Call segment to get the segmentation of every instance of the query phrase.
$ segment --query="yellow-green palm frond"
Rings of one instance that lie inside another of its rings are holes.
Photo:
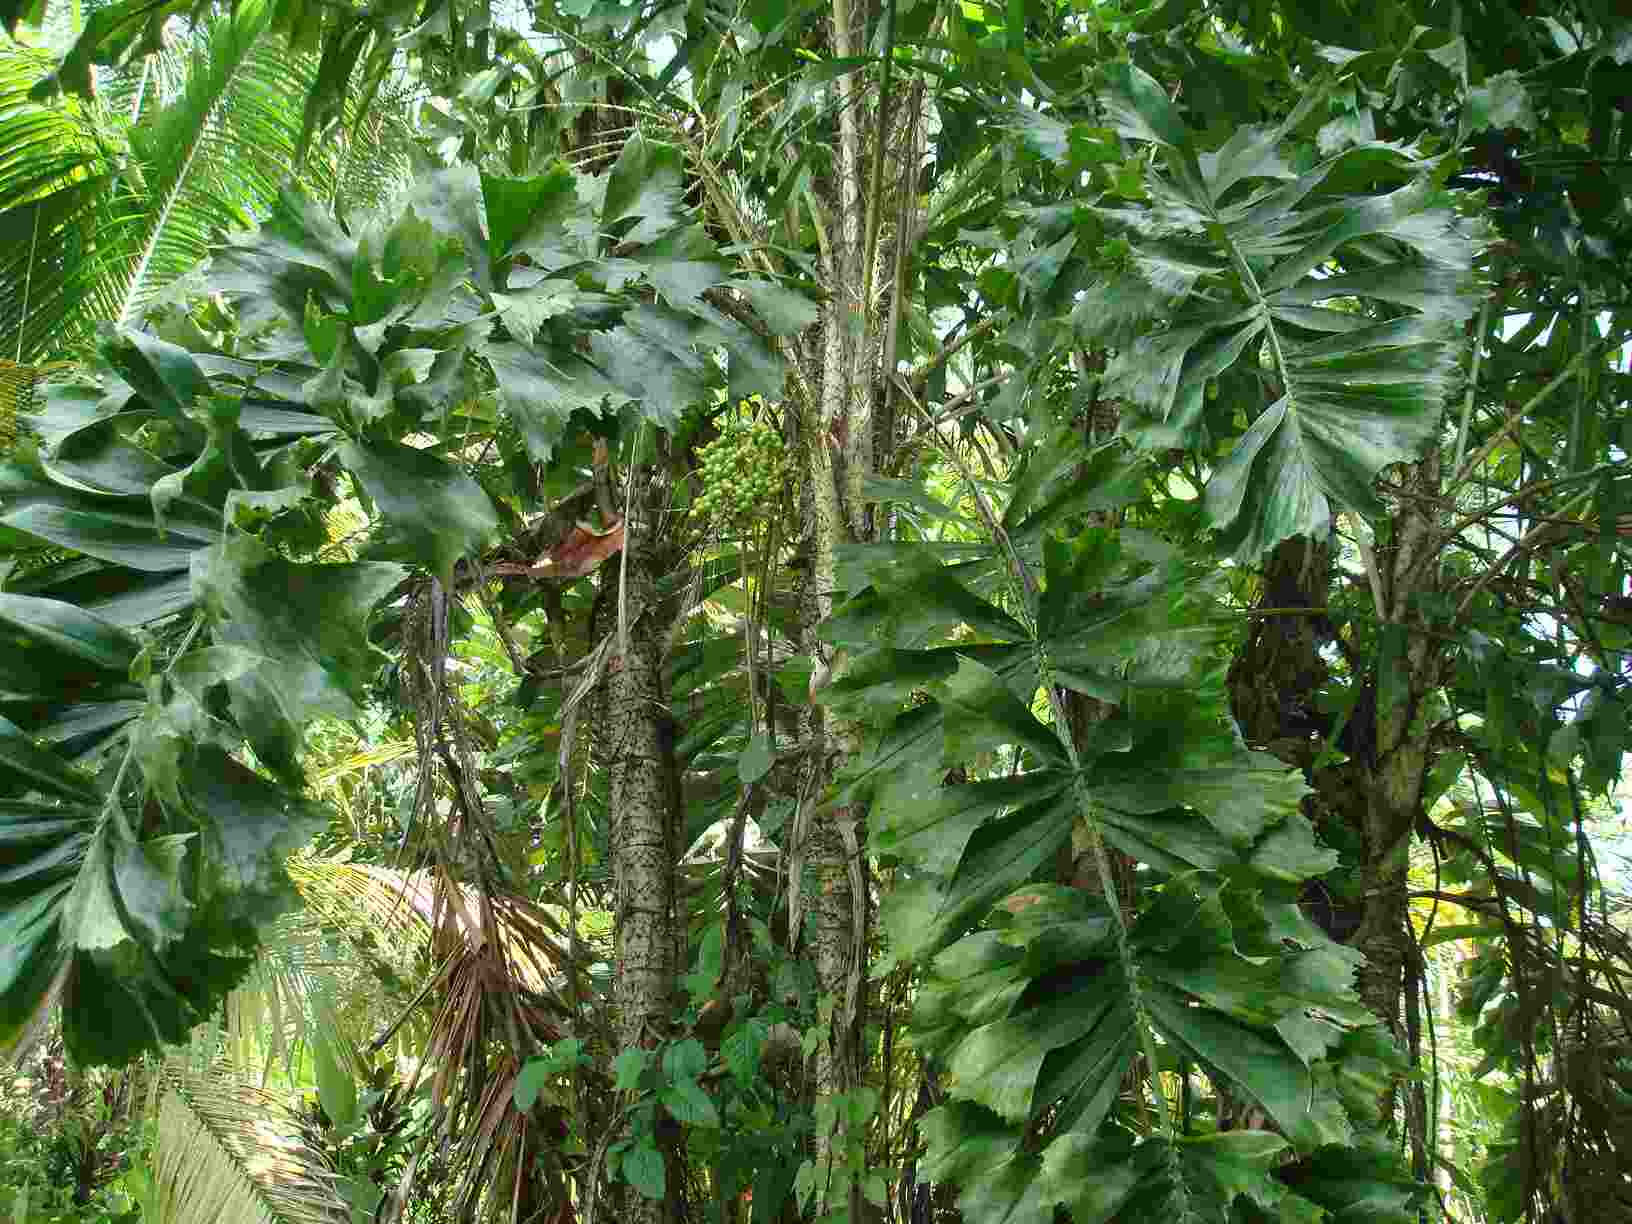
[[[313,58],[292,53],[271,32],[271,0],[251,0],[195,28],[183,86],[162,105],[143,104],[136,116],[65,95],[39,102],[30,92],[50,68],[37,52],[14,46],[0,47],[0,351],[20,360],[73,352],[87,341],[99,321],[131,322],[169,285],[198,265],[224,233],[254,225],[292,173],[301,132],[303,101],[316,76]]]
[[[21,362],[67,347],[54,341],[54,329],[83,312],[87,270],[98,262],[99,225],[104,204],[116,191],[121,154],[120,127],[77,98],[40,103],[29,96],[34,84],[50,70],[51,59],[41,51],[0,41],[0,354]]]
[[[157,1224],[344,1224],[350,1215],[322,1158],[304,1142],[297,1116],[277,1097],[250,1083],[232,1066],[219,1063],[199,1072],[172,1065],[164,1069],[148,1206],[156,1208]]]

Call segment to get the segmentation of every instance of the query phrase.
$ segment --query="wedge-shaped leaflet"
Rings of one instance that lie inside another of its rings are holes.
[[[1106,69],[1104,102],[1113,127],[1126,138],[1160,149],[1165,167],[1146,171],[1147,206],[1098,210],[1107,223],[1125,232],[1132,251],[1124,266],[1095,288],[1078,318],[1089,330],[1126,327],[1126,315],[1099,307],[1123,298],[1147,319],[1137,343],[1122,342],[1106,373],[1107,390],[1126,400],[1124,424],[1149,446],[1181,445],[1198,438],[1208,389],[1215,385],[1249,424],[1205,489],[1208,515],[1242,556],[1257,556],[1290,535],[1323,533],[1337,510],[1373,508],[1372,479],[1384,465],[1415,459],[1436,428],[1456,375],[1463,323],[1478,299],[1465,291],[1478,236],[1434,195],[1408,149],[1372,142],[1347,149],[1300,174],[1281,153],[1296,116],[1280,127],[1243,128],[1217,151],[1201,152],[1162,88],[1138,68],[1124,62]],[[1149,310],[1152,294],[1171,303],[1164,313]],[[1365,195],[1354,188],[1380,181],[1386,186]]]
[[[282,860],[326,822],[316,809],[211,748],[195,752],[178,764],[178,791],[186,796],[184,810],[153,810],[160,832],[139,837],[106,800],[97,806],[23,797],[0,802],[0,887],[4,900],[5,953],[0,954],[0,1036],[10,1048],[61,998],[63,1031],[74,1058],[97,1064],[120,1064],[160,1042],[178,1042],[214,1009],[245,972],[256,926],[294,902]],[[39,760],[31,775],[36,795],[74,788],[53,781],[48,762]]]

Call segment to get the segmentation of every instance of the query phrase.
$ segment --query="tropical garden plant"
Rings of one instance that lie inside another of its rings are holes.
[[[190,6],[121,0],[86,12],[0,6],[0,408],[11,438],[0,466],[0,1037],[12,1051],[143,1085],[152,1138],[120,1176],[129,1211],[166,1220],[596,1219],[1093,1221],[1628,1220],[1632,1015],[1618,789],[1627,721],[1626,108],[1632,29],[1610,4],[1386,3],[1352,15],[1299,4],[487,4]]]

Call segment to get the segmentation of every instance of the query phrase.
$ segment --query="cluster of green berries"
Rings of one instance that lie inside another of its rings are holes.
[[[769,505],[779,500],[790,470],[785,445],[778,432],[765,421],[729,423],[719,437],[699,450],[701,492],[691,506],[692,515],[734,523],[763,515]]]

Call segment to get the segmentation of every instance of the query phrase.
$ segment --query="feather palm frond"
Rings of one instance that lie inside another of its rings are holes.
[[[247,1082],[231,1065],[217,1064],[202,1073],[167,1067],[153,1161],[154,1184],[151,1193],[159,1224],[211,1224],[226,1220],[257,1224],[343,1224],[350,1215],[335,1186],[335,1176],[302,1138],[298,1119],[277,1097]]]
[[[123,155],[118,124],[108,123],[94,108],[70,97],[49,104],[33,101],[28,93],[50,64],[35,50],[0,42],[0,353],[20,363],[61,347],[51,344],[55,328],[80,314],[86,268],[95,262],[95,241],[103,205],[115,189],[117,167]]]
[[[67,367],[68,363],[49,363],[45,365],[22,365],[0,358],[0,453],[16,439],[16,424],[18,417],[26,415],[34,410],[39,388],[49,377]]]
[[[252,226],[291,173],[301,128],[301,103],[312,82],[310,61],[287,52],[268,32],[274,7],[265,0],[252,0],[209,25],[181,97],[157,113],[152,125],[138,124],[131,132],[132,149],[144,168],[148,191],[141,210],[127,216],[116,320],[127,324],[163,287],[199,263],[223,233]]]
[[[316,76],[312,59],[288,51],[270,31],[272,5],[266,0],[253,0],[198,27],[187,54],[184,82],[173,96],[150,86],[119,111],[68,96],[37,102],[29,92],[49,67],[38,53],[13,45],[0,47],[0,351],[18,361],[72,352],[87,340],[99,320],[131,321],[170,284],[200,262],[223,233],[253,225],[291,175],[302,122],[302,103]],[[166,53],[164,72],[178,53]]]

